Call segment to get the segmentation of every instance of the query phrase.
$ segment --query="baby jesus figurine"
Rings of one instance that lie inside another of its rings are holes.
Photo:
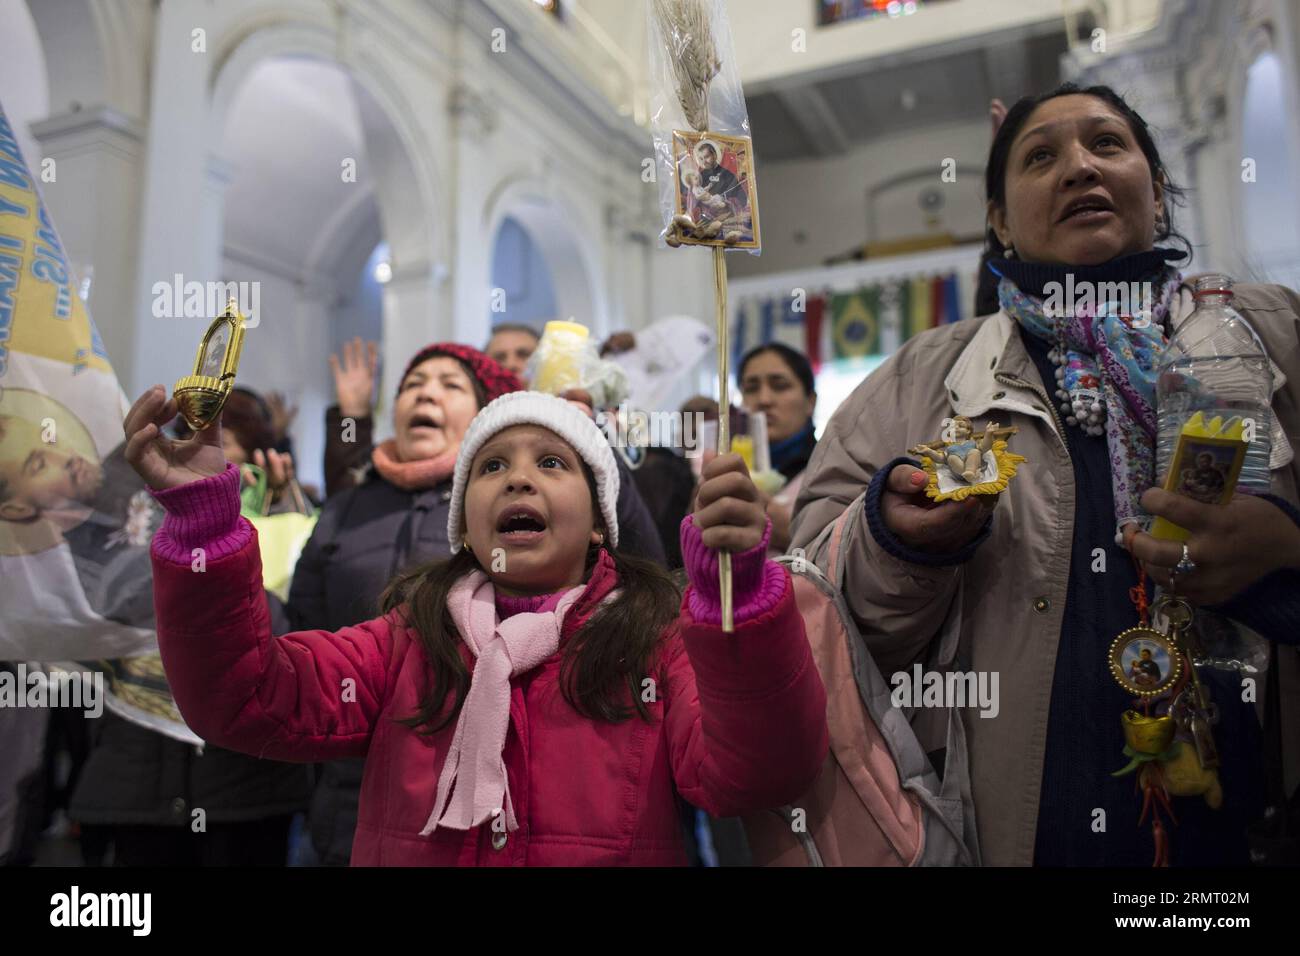
[[[1000,434],[1014,434],[1018,429],[1014,428],[1000,429],[996,422],[989,422],[983,433],[975,434],[973,423],[966,416],[956,416],[952,423],[953,441],[936,441],[931,444],[919,444],[909,451],[914,454],[921,454],[930,458],[938,465],[946,465],[952,473],[973,484],[977,481],[983,469],[983,456],[992,449],[994,440]],[[931,445],[938,445],[943,450],[937,450]]]
[[[987,423],[983,432],[976,432],[973,422],[963,415],[952,418],[950,440],[941,439],[920,444],[909,450],[910,454],[924,456],[923,464],[930,477],[927,494],[936,500],[960,499],[969,494],[995,494],[1004,488],[1024,458],[1006,451],[1006,437],[1019,431],[1016,427],[1001,427],[993,420]],[[993,461],[991,466],[986,460],[991,452]]]

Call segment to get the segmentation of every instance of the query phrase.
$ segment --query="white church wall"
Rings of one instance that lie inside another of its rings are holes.
[[[1224,271],[1240,281],[1297,281],[1300,276],[1294,264],[1300,257],[1292,234],[1278,232],[1259,249],[1250,230],[1263,230],[1250,210],[1267,204],[1274,219],[1300,220],[1296,190],[1281,187],[1281,176],[1292,182],[1300,163],[1300,86],[1296,63],[1297,17],[1293,5],[1283,0],[1254,0],[1234,5],[1178,0],[1165,0],[1155,26],[1099,53],[1076,49],[1065,57],[1066,73],[1084,83],[1107,83],[1126,95],[1153,128],[1163,158],[1176,181],[1189,190],[1185,207],[1175,210],[1175,220],[1193,244],[1195,256],[1187,272]],[[1252,117],[1251,143],[1246,142],[1248,77],[1261,55],[1276,52],[1281,75],[1277,104],[1262,126]],[[1262,191],[1270,194],[1269,203],[1259,201]]]
[[[748,276],[819,266],[829,257],[844,254],[868,241],[884,241],[944,230],[960,237],[982,234],[984,221],[983,170],[991,135],[987,118],[882,138],[838,156],[765,163],[759,155],[757,171],[763,218],[763,252],[761,258],[740,264],[736,274]],[[930,226],[916,199],[925,187],[939,190],[945,203],[936,213],[937,225]],[[912,173],[921,177],[877,194],[873,209],[868,206],[872,192]],[[947,183],[942,176],[947,158],[955,161],[955,180]]]
[[[641,179],[650,136],[603,93],[627,81],[581,89],[580,71],[558,59],[566,26],[534,29],[536,11],[506,3],[404,0],[345,6],[318,0],[172,0],[160,6],[105,0],[91,17],[87,0],[29,2],[41,50],[25,47],[26,70],[43,53],[48,81],[22,84],[38,150],[59,160],[60,177],[44,188],[73,262],[94,266],[91,305],[127,392],[174,378],[191,363],[202,319],[152,316],[152,286],[177,274],[203,281],[224,279],[232,264],[223,259],[224,188],[241,148],[237,132],[222,140],[226,112],[249,68],[271,56],[308,56],[340,63],[355,79],[367,153],[363,166],[391,252],[393,279],[382,289],[384,375],[396,374],[414,349],[440,337],[481,344],[489,321],[491,254],[496,228],[507,215],[527,223],[553,275],[560,313],[587,321],[598,336],[680,312],[712,320],[711,258],[705,251],[660,249],[656,186]],[[763,257],[728,256],[733,276],[808,267],[870,239],[889,239],[931,227],[915,203],[918,181],[904,177],[931,169],[944,198],[937,227],[959,235],[978,233],[984,216],[979,176],[990,137],[985,117],[881,140],[833,158],[759,165],[765,228]],[[1162,130],[1173,172],[1198,189],[1182,222],[1198,245],[1198,267],[1246,268],[1233,254],[1244,247],[1241,89],[1253,58],[1245,31],[1222,24],[1218,6],[1168,0],[1156,28],[1126,39],[1099,61],[1073,55],[1074,75],[1107,79],[1138,94],[1144,113]],[[788,32],[813,18],[813,4],[778,8],[773,0],[731,3],[737,51],[750,91],[789,71],[824,72],[861,55],[864,43],[881,56],[917,43],[964,37],[1047,16],[1040,4],[951,0],[889,23],[865,21],[810,32],[808,51],[795,60]],[[1283,0],[1250,0],[1247,24],[1268,23],[1292,103],[1300,97],[1294,59],[1300,24]],[[645,24],[599,0],[584,0],[582,11],[626,55],[606,57],[638,77]],[[299,384],[303,395],[330,397],[329,371],[323,362]],[[1146,0],[1125,5],[1126,24],[1144,23],[1158,7]],[[944,184],[938,173],[945,157],[957,161],[957,182]],[[1300,141],[1294,108],[1283,119],[1289,146]],[[311,322],[295,317],[294,342]],[[494,50],[497,28],[505,30],[506,47]],[[1164,46],[1141,43],[1164,30]],[[37,117],[46,94],[52,118]],[[1181,16],[1203,25],[1174,29]],[[297,301],[280,312],[304,315]]]
[[[815,3],[784,0],[727,0],[736,52],[742,77],[750,92],[788,76],[811,73],[827,73],[859,63],[865,56],[885,58],[918,48],[968,42],[979,35],[1030,27],[1037,22],[1061,19],[1067,12],[1087,7],[1087,0],[949,0],[920,5],[912,15],[854,20],[818,27]]]
[[[66,159],[76,181],[46,187],[72,258],[95,268],[92,304],[124,388],[131,394],[154,382],[173,379],[190,364],[204,317],[152,314],[157,283],[245,278],[257,271],[223,258],[226,189],[242,155],[239,131],[223,125],[242,82],[256,64],[277,56],[307,56],[338,62],[352,74],[372,110],[362,109],[366,143],[386,240],[391,244],[393,280],[384,287],[384,367],[388,375],[415,349],[435,338],[483,340],[493,228],[507,214],[533,218],[548,263],[567,298],[561,310],[589,322],[598,336],[678,311],[707,316],[712,291],[708,256],[651,251],[651,238],[658,227],[654,185],[641,181],[641,161],[650,151],[647,133],[591,92],[564,86],[574,80],[523,18],[512,24],[511,47],[493,56],[493,5],[405,0],[345,7],[316,0],[230,0],[217,5],[195,0],[174,0],[156,8],[108,0],[96,19],[73,0],[37,4],[41,46],[26,45],[28,60],[49,47],[53,119],[45,121],[43,151]],[[328,369],[322,363],[314,389],[327,393]]]
[[[50,113],[50,91],[46,76],[45,57],[36,28],[24,0],[0,0],[0,22],[5,26],[0,32],[0,101],[26,161],[38,171],[42,153],[39,145],[29,128],[30,122],[47,118]]]

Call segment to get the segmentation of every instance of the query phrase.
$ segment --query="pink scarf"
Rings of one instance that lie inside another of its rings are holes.
[[[389,438],[373,449],[371,458],[376,469],[384,479],[402,490],[414,492],[431,488],[453,475],[459,449],[458,445],[433,458],[414,461],[403,461],[399,458],[395,440]]]
[[[509,793],[507,776],[502,756],[508,729],[510,708],[510,678],[538,666],[557,651],[565,615],[586,590],[587,585],[577,586],[564,593],[553,611],[516,613],[502,622],[498,617],[491,580],[477,569],[453,585],[446,604],[463,641],[476,656],[470,684],[440,776],[434,808],[420,835],[430,835],[440,826],[466,831],[504,812],[508,832],[518,828]]]

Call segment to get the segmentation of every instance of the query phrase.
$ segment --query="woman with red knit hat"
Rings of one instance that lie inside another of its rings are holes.
[[[448,554],[447,521],[455,464],[464,433],[479,410],[493,399],[524,387],[515,375],[478,350],[455,343],[435,343],[424,348],[411,359],[399,383],[392,414],[394,437],[373,447],[368,470],[356,486],[330,496],[297,565],[286,610],[293,630],[322,629],[333,631],[375,617],[383,587],[402,569]],[[309,818],[313,843],[322,863],[342,865],[349,862],[363,762],[359,759],[325,763],[313,797]]]

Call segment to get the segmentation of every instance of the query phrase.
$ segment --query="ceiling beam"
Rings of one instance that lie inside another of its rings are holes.
[[[774,91],[777,98],[790,115],[806,140],[805,154],[819,156],[839,155],[847,152],[851,144],[846,132],[822,93],[814,85],[803,85]]]
[[[1029,88],[1032,80],[1029,56],[1029,38],[1023,35],[986,46],[982,52],[982,60],[990,98],[1001,98],[1009,107],[1021,97],[1038,91]]]

